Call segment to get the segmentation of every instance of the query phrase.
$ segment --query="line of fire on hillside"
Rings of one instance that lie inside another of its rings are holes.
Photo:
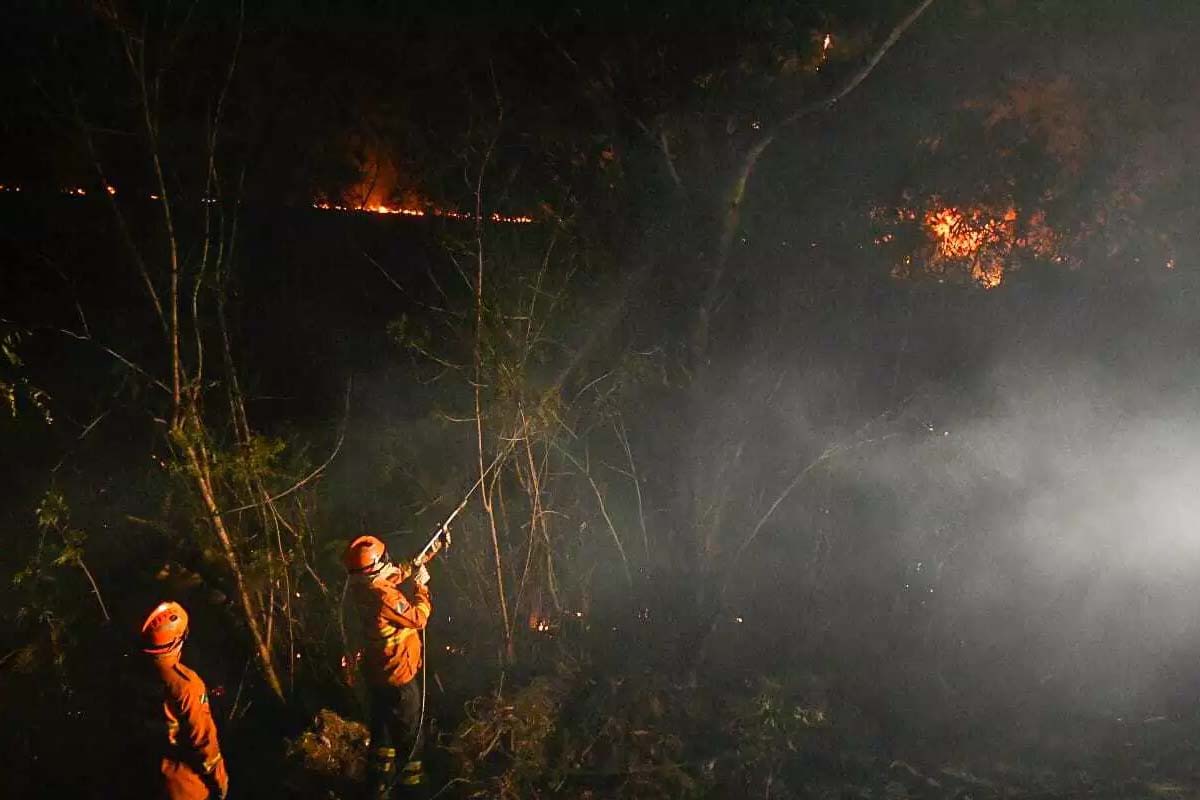
[[[311,204],[312,208],[323,211],[416,217],[438,217],[468,221],[476,219],[473,213],[433,207],[424,208],[378,204],[359,206],[347,205],[318,200]],[[499,224],[531,224],[537,221],[532,216],[520,214],[513,215],[495,212],[485,215],[486,220]],[[79,185],[59,189],[60,194],[72,197],[86,197],[93,192]],[[11,184],[0,184],[0,193],[22,193],[23,187]],[[106,185],[103,190],[110,196],[118,196],[118,190],[113,185]],[[204,197],[199,201],[206,204],[217,204],[218,199],[210,197]],[[156,201],[161,199],[159,194],[151,193],[146,195],[147,200]]]

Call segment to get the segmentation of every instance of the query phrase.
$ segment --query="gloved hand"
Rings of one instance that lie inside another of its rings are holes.
[[[444,549],[448,549],[451,543],[451,537],[449,527],[443,527],[439,532],[434,542],[429,551],[426,560],[430,560],[437,553]]]
[[[413,563],[405,561],[400,563],[389,563],[381,573],[382,579],[394,586],[397,586],[407,579],[413,572]]]
[[[414,583],[419,586],[425,586],[430,579],[430,575],[426,567],[422,565],[413,577]]]

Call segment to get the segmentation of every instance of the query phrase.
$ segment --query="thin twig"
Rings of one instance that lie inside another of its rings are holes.
[[[609,529],[611,535],[618,550],[629,586],[632,587],[633,581],[626,552],[607,509],[603,496],[589,469],[572,454],[556,442],[550,443],[581,472],[588,481],[596,497],[600,511]]]
[[[111,413],[112,409],[110,408],[101,413],[86,426],[84,428],[77,438],[77,440],[82,440],[105,418]]]
[[[623,418],[618,411],[615,418],[614,426],[627,458],[629,469],[628,475],[634,486],[638,509],[639,521],[643,537],[645,556],[649,560],[649,545],[640,482]]]
[[[483,238],[483,219],[482,215],[484,179],[503,124],[504,111],[493,70],[492,76],[498,111],[497,130],[489,142],[480,167],[475,184],[475,211],[476,279],[473,286],[475,301],[475,322],[473,356],[473,391],[481,504],[488,520],[493,552],[497,597],[500,609],[505,648],[502,663],[511,659],[513,652],[509,610],[504,586],[503,565],[493,505],[489,488],[484,482],[484,444],[482,398],[482,384],[485,254]]]
[[[828,447],[814,460],[798,471],[791,481],[780,493],[768,509],[760,518],[749,535],[742,543],[729,563],[731,567],[737,564],[744,552],[757,537],[764,526],[782,503],[808,474],[821,465],[839,455],[890,439],[898,435],[894,433],[871,439],[859,441],[849,445],[835,444]]]
[[[666,132],[660,128],[658,141],[666,163],[670,176],[677,187],[681,190],[685,188],[679,174],[676,169],[673,156],[671,152]]]
[[[76,340],[90,343],[146,379],[159,388],[169,393],[172,389],[160,380],[154,377],[147,371],[123,355],[109,347],[99,342],[89,335],[80,334],[65,328],[43,327],[34,327],[30,330],[45,330],[55,332]],[[10,320],[0,317],[0,322],[15,324]]]
[[[106,622],[111,622],[111,617],[105,604],[96,581],[93,575],[81,557],[76,557],[76,562],[87,578]]]
[[[348,381],[345,397],[345,405],[343,418],[338,437],[334,449],[326,460],[311,472],[287,489],[260,501],[220,512],[224,515],[236,513],[265,506],[291,494],[297,491],[316,478],[320,476],[337,457],[343,445],[347,429],[350,410],[351,382]]]

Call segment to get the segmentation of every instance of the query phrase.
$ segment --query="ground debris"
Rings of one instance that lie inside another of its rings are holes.
[[[447,745],[456,765],[457,775],[475,789],[467,789],[468,796],[514,798],[525,796],[532,784],[549,770],[547,742],[557,727],[563,704],[571,685],[569,675],[537,677],[526,686],[508,695],[497,693],[475,698],[467,704],[465,721]]]
[[[367,748],[369,733],[365,725],[345,719],[332,710],[324,709],[316,714],[308,730],[287,744],[286,755],[288,774],[286,782],[291,796],[299,798],[347,798],[355,796],[365,777]]]
[[[1095,730],[1074,726],[1079,741],[1042,749],[1019,737],[964,746],[954,740],[928,738],[890,743],[878,733],[886,728],[841,696],[834,702],[817,681],[801,674],[695,686],[652,673],[598,676],[581,667],[532,680],[501,695],[490,695],[468,704],[468,719],[444,745],[455,756],[457,774],[444,798],[650,800],[754,797],[778,800],[1108,800],[1199,798],[1200,736],[1195,726],[1172,720],[1129,726],[1098,722]]]
[[[522,688],[473,700],[467,707],[467,720],[446,745],[456,760],[457,775],[471,786],[456,787],[464,797],[515,798],[601,798],[646,800],[754,795],[783,800],[804,796],[802,770],[784,768],[785,763],[804,760],[811,749],[824,747],[832,729],[827,707],[775,684],[715,692],[671,680],[662,674],[645,673],[589,678],[587,671],[573,670],[534,679]]]

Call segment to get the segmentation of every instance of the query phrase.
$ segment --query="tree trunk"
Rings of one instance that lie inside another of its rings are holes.
[[[207,454],[193,444],[187,444],[185,450],[189,471],[203,502],[215,535],[220,543],[225,560],[233,578],[244,619],[250,632],[259,666],[269,687],[280,701],[285,701],[284,690],[276,669],[268,641],[263,634],[254,605],[241,568],[240,559],[234,547],[217,502],[208,465]]]

